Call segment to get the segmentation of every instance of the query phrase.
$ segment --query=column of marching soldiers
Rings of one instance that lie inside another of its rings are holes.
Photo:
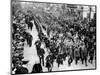
[[[57,40],[59,37],[60,32],[59,32],[54,36],[51,38],[49,38],[43,33],[37,17],[34,15],[31,16],[27,15],[22,15],[22,18],[16,17],[14,16],[12,24],[12,47],[13,51],[12,58],[12,63],[13,65],[12,70],[15,70],[15,74],[25,74],[29,73],[27,68],[22,66],[28,63],[28,61],[24,61],[21,59],[24,59],[23,54],[25,42],[27,42],[27,44],[30,48],[32,45],[32,40],[34,40],[32,36],[28,31],[27,33],[27,29],[32,30],[33,24],[31,21],[34,20],[34,25],[35,25],[38,32],[39,41],[38,39],[35,43],[37,52],[38,57],[39,55],[40,63],[34,65],[31,73],[36,73],[43,72],[42,66],[46,67],[50,73],[52,71],[54,60],[58,64],[58,68],[61,65],[63,65],[63,62],[66,61],[66,57],[68,57],[68,66],[71,66],[71,64],[75,59],[75,64],[77,65],[79,60],[80,62],[81,60],[82,64],[85,64],[85,66],[88,66],[87,62],[91,62],[89,63],[93,64],[93,60],[95,59],[95,54],[96,46],[95,41],[96,43],[96,38],[92,37],[95,36],[95,31],[92,30],[92,28],[95,28],[95,23],[94,19],[93,22],[89,22],[89,25],[94,25],[87,31],[84,27],[83,29],[76,26],[77,27],[71,28],[69,27],[69,33],[73,34],[71,35],[78,34],[78,38],[82,43],[80,45],[76,46],[73,45],[69,47],[65,47],[64,42],[65,37],[62,38],[60,43],[57,42]],[[49,54],[47,56],[45,60],[44,58],[45,51],[42,47],[41,49],[41,45],[42,43],[46,43],[45,44],[46,49]],[[85,35],[84,40],[81,39],[84,39],[80,36]],[[70,38],[74,43],[75,41],[73,38]],[[70,30],[70,29],[74,29],[75,28],[75,30]],[[43,61],[46,60],[46,63]],[[23,19],[24,21],[24,22],[22,21]],[[77,31],[76,32],[76,33],[73,32]],[[64,33],[63,34],[64,36]],[[76,41],[77,42],[77,39]]]

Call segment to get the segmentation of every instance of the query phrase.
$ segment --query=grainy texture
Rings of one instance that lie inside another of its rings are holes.
[[[59,71],[76,70],[91,69],[95,69],[96,67],[96,6],[83,5],[67,4],[48,3],[32,2],[16,1],[12,1],[12,14],[11,16],[12,20],[11,29],[12,48],[11,52],[12,58],[12,67],[11,65],[12,70],[12,74],[24,74],[37,73],[48,72]]]

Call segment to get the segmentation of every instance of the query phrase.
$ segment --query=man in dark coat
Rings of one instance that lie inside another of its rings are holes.
[[[47,67],[49,72],[53,71],[52,70],[53,64],[54,58],[53,60],[53,55],[51,54],[47,56],[46,59],[46,67]]]
[[[15,74],[28,74],[28,69],[24,67],[18,67],[16,68],[17,70],[16,69]]]
[[[40,63],[34,65],[31,73],[39,73],[43,72],[43,71],[42,67]]]
[[[45,52],[43,48],[41,48],[41,44],[40,40],[37,40],[35,43],[37,51],[37,53],[40,59],[40,64],[42,60],[42,62],[44,67],[44,56]]]

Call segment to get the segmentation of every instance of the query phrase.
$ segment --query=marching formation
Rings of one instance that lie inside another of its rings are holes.
[[[69,67],[70,67],[74,60],[76,65],[81,61],[81,64],[85,65],[87,67],[89,62],[90,63],[93,64],[96,59],[96,12],[94,15],[93,19],[89,20],[87,19],[89,18],[79,19],[79,17],[75,17],[74,20],[66,20],[58,18],[54,19],[52,24],[46,26],[42,24],[41,19],[41,17],[36,15],[37,14],[33,14],[32,11],[27,11],[27,14],[23,12],[20,11],[16,13],[18,14],[11,17],[13,18],[12,23],[12,71],[14,71],[16,75],[17,74],[28,74],[29,72],[27,68],[28,67],[22,66],[25,65],[30,61],[23,61],[24,57],[23,54],[24,50],[24,46],[26,45],[31,48],[32,44],[33,37],[27,30],[33,31],[32,30],[35,24],[35,26],[38,33],[38,38],[39,38],[34,44],[36,48],[38,57],[39,57],[40,63],[37,63],[33,65],[33,68],[31,73],[38,73],[43,72],[43,66],[47,68],[49,73],[50,72],[51,72],[54,65],[54,62],[56,62],[58,66],[59,69],[60,65],[63,65],[63,62],[67,60],[65,59],[68,58],[67,62]],[[32,22],[33,20],[34,22],[34,24]],[[47,23],[45,24],[50,24],[48,23]],[[44,29],[45,33],[43,31]],[[44,47],[41,46],[43,45]]]

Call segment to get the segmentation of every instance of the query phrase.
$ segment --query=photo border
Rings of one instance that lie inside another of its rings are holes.
[[[84,71],[93,70],[97,70],[97,5],[91,5],[83,4],[79,4],[65,3],[61,3],[51,2],[47,2],[35,1],[31,1],[17,0],[10,0],[10,71],[11,75],[15,75],[13,74],[12,73],[12,20],[13,22],[12,17],[12,2],[27,2],[36,3],[40,3],[53,4],[67,4],[71,5],[69,4],[73,5],[86,6],[94,6],[95,7],[96,17],[96,55],[95,64],[95,68],[89,69],[80,69],[66,70],[57,71],[45,72],[41,72],[41,74],[43,73],[51,73],[64,72],[69,72],[73,71],[71,72],[76,71]],[[27,73],[30,74],[40,74],[40,73]],[[19,74],[18,73],[18,75],[19,75]],[[22,73],[22,75],[23,75],[23,74]],[[26,74],[25,73],[25,75],[26,75]]]

